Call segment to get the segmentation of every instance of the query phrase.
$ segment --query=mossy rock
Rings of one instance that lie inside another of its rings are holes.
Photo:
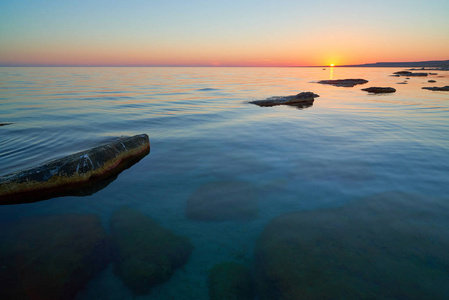
[[[150,218],[139,212],[129,208],[121,208],[113,214],[111,221],[111,232],[116,250],[114,270],[117,276],[121,278],[126,285],[133,291],[134,295],[143,295],[151,293],[151,288],[166,281],[172,276],[176,269],[184,265],[188,260],[193,248],[192,244],[188,238],[177,235],[170,230],[163,227]]]
[[[215,221],[236,220],[251,220],[256,218],[258,214],[257,194],[254,187],[248,183],[237,181],[221,181],[215,182],[207,183],[197,189],[187,201],[186,214],[187,218],[195,220]]]
[[[209,272],[209,298],[212,300],[253,300],[255,296],[252,279],[246,267],[241,264],[230,262],[226,262],[215,265]]]
[[[2,227],[0,235],[0,299],[73,299],[76,295],[94,276],[108,265],[111,257],[109,243],[99,218],[95,215],[57,215],[53,216],[43,216],[26,218]]]
[[[397,193],[385,193],[361,200],[341,208],[316,211],[291,213],[277,217],[267,225],[257,242],[255,253],[255,275],[260,299],[387,299],[449,299],[449,230],[449,201]]]

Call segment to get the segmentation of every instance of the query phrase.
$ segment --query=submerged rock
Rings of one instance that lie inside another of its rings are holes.
[[[255,188],[248,183],[236,181],[221,181],[208,183],[198,188],[187,201],[186,212],[187,218],[197,220],[221,221],[230,220],[250,220],[256,218],[258,214],[258,207]]]
[[[209,271],[209,300],[227,300],[231,299],[236,300],[253,300],[255,296],[252,279],[249,272],[246,267],[240,264],[232,262],[227,262],[225,263],[217,264]]]
[[[0,126],[4,126],[14,124],[12,123],[0,123]]]
[[[391,93],[396,92],[396,89],[389,87],[369,87],[361,90],[371,93]]]
[[[185,237],[177,235],[170,230],[163,227],[148,217],[137,211],[127,208],[121,208],[113,214],[111,221],[111,231],[114,244],[116,248],[116,254],[114,266],[114,273],[132,290],[134,295],[142,295],[149,294],[154,286],[162,283],[168,280],[178,268],[184,265],[188,260],[193,247],[189,239]]]
[[[443,87],[422,87],[422,89],[425,89],[435,91],[449,91],[449,86],[445,86]]]
[[[442,199],[435,199],[398,193],[386,193],[364,199],[340,208],[287,214],[277,217],[267,225],[257,242],[255,250],[255,273],[258,293],[261,300],[276,299],[292,300],[301,299],[447,299],[449,295],[449,235],[447,229],[449,221],[449,202]]]
[[[116,178],[120,172],[134,164],[149,153],[150,146],[148,136],[145,134],[135,136],[119,138],[110,143],[70,155],[61,159],[58,159],[30,169],[0,177],[0,204],[11,204],[37,201],[47,199],[54,197],[71,195],[78,196],[89,195],[103,188]]]
[[[57,215],[55,216],[43,216],[26,218],[8,225],[3,225],[0,234],[0,299],[38,299],[47,300],[58,299],[62,300],[73,299],[86,285],[94,276],[108,265],[110,261],[110,249],[106,235],[101,225],[99,217],[94,215]]]
[[[322,80],[317,83],[323,84],[327,84],[340,87],[353,87],[356,85],[360,84],[364,84],[368,82],[368,80],[362,79],[342,79],[338,80]]]
[[[250,103],[258,105],[264,107],[269,107],[279,105],[288,105],[292,106],[305,107],[312,106],[315,98],[320,96],[311,92],[302,92],[296,95],[286,96],[276,96],[263,100],[258,100],[250,102]]]

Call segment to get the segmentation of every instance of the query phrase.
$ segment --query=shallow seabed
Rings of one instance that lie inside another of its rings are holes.
[[[449,72],[439,71],[428,77],[411,77],[406,84],[396,84],[406,79],[388,76],[398,68],[235,68],[0,68],[0,123],[13,123],[0,128],[0,176],[100,144],[116,136],[146,133],[150,138],[151,152],[137,164],[121,173],[115,181],[93,195],[84,197],[62,197],[29,204],[0,206],[0,220],[6,222],[35,215],[87,213],[99,215],[108,232],[111,215],[122,206],[134,208],[176,233],[191,238],[194,249],[186,265],[176,271],[170,280],[153,288],[151,293],[135,299],[208,299],[208,270],[220,262],[235,261],[253,267],[256,241],[268,223],[284,213],[325,210],[344,206],[378,194],[392,191],[413,196],[415,209],[449,201],[449,93],[423,90],[423,86],[449,86]],[[213,185],[217,197],[226,198],[227,188],[232,183],[245,185],[245,193],[257,200],[256,217],[215,221],[186,218],[186,206],[189,200],[202,187]],[[85,289],[78,294],[77,299],[133,299],[133,294],[113,272],[110,266],[92,280]],[[292,95],[302,91],[310,91],[320,95],[311,107],[300,109],[293,107],[258,107],[247,102],[274,96]],[[364,78],[370,81],[366,84],[348,88],[316,84],[320,79]],[[394,94],[372,95],[359,89],[371,86],[393,87],[398,90]],[[438,222],[445,222],[441,228],[449,228],[449,212],[438,211]],[[419,226],[434,226],[431,212]],[[444,236],[446,243],[449,239],[449,229]],[[426,83],[433,78],[437,83]]]

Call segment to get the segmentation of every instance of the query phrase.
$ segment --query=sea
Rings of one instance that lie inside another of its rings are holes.
[[[395,77],[390,75],[402,68],[380,68],[224,67],[1,67],[0,72],[0,123],[11,123],[0,127],[0,177],[106,143],[116,137],[148,134],[151,146],[150,153],[134,165],[120,173],[115,180],[92,195],[59,197],[37,202],[0,205],[0,223],[5,224],[37,216],[76,214],[93,214],[99,216],[107,233],[112,214],[124,206],[140,212],[178,235],[188,237],[193,245],[193,250],[186,264],[176,270],[168,280],[152,288],[149,294],[137,295],[117,276],[112,265],[95,275],[77,295],[75,299],[209,299],[209,270],[222,262],[236,262],[245,266],[251,271],[256,263],[254,255],[257,242],[267,225],[279,216],[295,212],[314,213],[341,208],[374,196],[392,193],[411,196],[414,209],[426,211],[419,223],[426,230],[442,228],[443,240],[433,246],[440,247],[449,241],[449,211],[440,209],[449,207],[449,93],[426,90],[421,87],[449,85],[449,71],[429,71],[437,74],[424,77]],[[226,199],[229,186],[243,184],[252,190],[247,195],[255,198],[258,210],[253,218],[193,219],[186,214],[188,201],[204,188],[213,190],[206,193],[212,204],[215,198]],[[318,94],[312,106],[302,108],[291,106],[260,107],[249,102],[276,96],[287,96],[308,91]],[[316,83],[320,80],[362,78],[370,82],[352,87],[339,87]],[[370,94],[360,89],[372,86],[393,87],[397,92],[386,94]],[[400,212],[396,215],[384,222],[393,222],[401,218]],[[439,282],[449,282],[449,278],[438,278]]]

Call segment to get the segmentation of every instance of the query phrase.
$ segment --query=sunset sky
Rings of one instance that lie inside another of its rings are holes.
[[[56,0],[28,1],[13,0],[0,2],[0,65],[38,65],[165,66],[295,66],[369,63],[383,61],[449,60],[449,0],[444,0],[332,1],[242,0],[236,1],[192,0],[188,1],[160,0],[135,1],[89,0],[66,1]]]

